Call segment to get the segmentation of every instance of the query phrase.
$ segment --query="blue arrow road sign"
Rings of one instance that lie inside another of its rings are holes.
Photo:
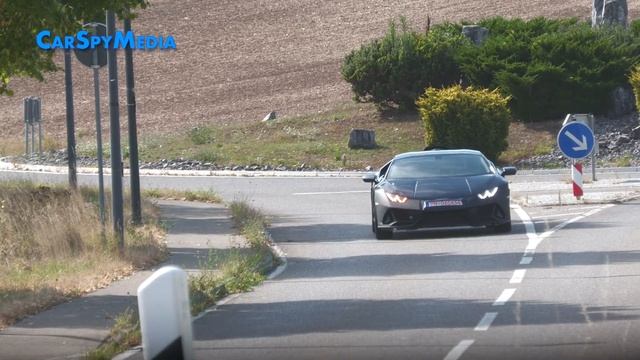
[[[562,153],[567,157],[575,160],[584,158],[590,155],[594,148],[595,138],[592,130],[585,124],[577,122],[571,122],[562,127],[557,137],[557,143]]]

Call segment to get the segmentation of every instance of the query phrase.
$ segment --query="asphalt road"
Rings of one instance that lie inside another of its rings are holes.
[[[407,358],[434,359],[640,359],[640,201],[611,206],[600,205],[513,209],[514,229],[510,235],[496,235],[481,231],[404,233],[389,241],[375,241],[370,228],[370,213],[367,185],[354,178],[257,178],[143,177],[142,186],[199,189],[213,188],[226,199],[245,198],[274,216],[272,235],[287,254],[288,266],[280,276],[208,313],[194,323],[196,357],[202,359],[288,358],[295,359],[318,358],[370,359]],[[0,178],[31,176],[37,180],[66,181],[66,175],[22,174],[0,173]],[[534,177],[513,177],[516,182],[532,181]],[[95,178],[80,176],[81,182],[93,182]]]

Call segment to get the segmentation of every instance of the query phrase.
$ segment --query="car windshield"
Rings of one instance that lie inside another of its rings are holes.
[[[402,158],[394,160],[389,169],[387,179],[411,179],[441,177],[482,175],[491,173],[490,167],[488,163],[482,156],[471,154],[437,154]]]

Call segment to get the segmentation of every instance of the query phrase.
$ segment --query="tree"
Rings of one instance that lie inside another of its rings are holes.
[[[24,76],[33,78],[43,81],[43,73],[59,70],[53,61],[53,51],[42,51],[35,43],[36,34],[40,31],[46,29],[51,31],[53,35],[63,36],[73,34],[80,28],[83,22],[87,22],[93,19],[104,19],[106,10],[112,10],[120,17],[130,17],[134,15],[129,9],[145,8],[148,4],[147,0],[0,0],[0,95],[12,95],[9,85],[10,79],[17,76]]]

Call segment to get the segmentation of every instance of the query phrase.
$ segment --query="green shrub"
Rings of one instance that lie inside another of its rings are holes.
[[[526,121],[556,118],[570,112],[582,112],[605,113],[610,105],[610,92],[617,86],[626,83],[626,75],[640,54],[640,39],[632,31],[605,28],[593,30],[589,24],[572,19],[556,20],[537,18],[529,21],[494,18],[479,23],[489,29],[490,36],[483,46],[463,49],[456,57],[466,78],[474,85],[489,88],[500,88],[503,94],[511,96],[511,109],[515,116]]]
[[[214,142],[214,138],[215,132],[212,128],[204,127],[193,127],[188,133],[189,138],[193,144],[198,145],[209,144]]]
[[[467,148],[481,151],[490,159],[495,160],[507,147],[507,138],[510,119],[510,113],[508,107],[509,98],[502,95],[497,91],[492,91],[484,89],[466,88],[457,85],[443,89],[428,88],[423,95],[418,99],[417,103],[425,128],[425,141],[427,145],[435,145],[453,148]]]
[[[629,77],[629,83],[631,84],[634,94],[635,94],[636,104],[637,109],[640,109],[640,63],[633,68],[633,69]]]
[[[440,24],[427,33],[410,32],[403,20],[399,25],[392,21],[385,36],[354,51],[345,58],[342,68],[342,77],[351,84],[356,100],[373,102],[383,107],[411,108],[425,87],[443,88],[457,83],[462,79],[467,84],[482,88],[499,88],[503,95],[511,97],[510,108],[516,118],[527,121],[543,120],[561,117],[570,112],[605,114],[610,107],[610,93],[615,87],[626,84],[628,74],[640,56],[640,21],[633,21],[629,30],[618,28],[592,29],[589,23],[571,19],[546,19],[541,17],[527,20],[496,17],[478,23],[489,30],[489,38],[480,46],[474,46],[461,33],[461,26],[457,24]]]
[[[341,71],[343,78],[352,85],[355,101],[372,102],[381,107],[398,107],[402,109],[414,108],[417,97],[428,87],[440,87],[450,85],[460,80],[460,70],[453,58],[457,47],[470,46],[470,42],[461,34],[459,25],[445,24],[437,26],[427,33],[418,33],[409,31],[405,20],[402,18],[399,25],[392,21],[385,36],[381,39],[375,40],[348,54],[344,60]]]

